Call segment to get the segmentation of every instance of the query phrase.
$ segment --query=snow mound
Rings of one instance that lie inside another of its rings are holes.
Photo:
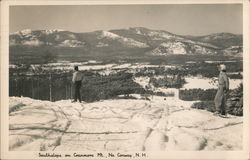
[[[174,98],[154,96],[150,101],[138,99],[133,100],[127,99],[118,99],[108,100],[91,103],[73,103],[69,100],[63,100],[55,102],[44,101],[23,97],[10,97],[10,108],[20,105],[16,109],[11,111],[9,115],[9,149],[12,151],[106,151],[153,151],[200,150],[242,150],[242,117],[229,116],[228,118],[223,118],[215,116],[211,113],[206,111],[193,109],[187,104]]]

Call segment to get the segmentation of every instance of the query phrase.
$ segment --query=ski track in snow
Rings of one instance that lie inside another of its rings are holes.
[[[216,116],[209,112],[190,108],[192,102],[188,102],[182,101],[173,97],[165,97],[153,96],[151,101],[139,99],[135,100],[119,99],[107,100],[91,103],[71,103],[70,100],[63,100],[55,102],[44,101],[23,97],[10,97],[10,109],[14,106],[18,106],[10,112],[9,123],[10,136],[9,145],[9,150],[20,151],[117,151],[140,151],[197,150],[238,150],[242,149],[242,129],[243,121],[242,117],[237,117],[231,116],[228,118],[223,118]]]

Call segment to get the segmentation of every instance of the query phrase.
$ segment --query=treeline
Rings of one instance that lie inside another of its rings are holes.
[[[190,76],[195,76],[200,75],[207,78],[218,77],[219,73],[218,68],[218,64],[201,62],[197,62],[197,63],[184,64],[176,65],[175,67],[169,68],[165,68],[165,66],[161,65],[158,66],[160,67],[152,67],[146,68],[146,67],[140,70],[136,73],[135,74],[136,77],[142,76],[146,76],[151,77],[155,75],[171,75]],[[227,67],[227,72],[235,72],[235,74],[228,74],[228,77],[232,79],[242,79],[243,77],[241,73],[243,70],[243,66],[242,62],[238,61],[240,62],[229,62],[225,63]]]
[[[83,85],[81,89],[81,92],[82,100],[88,102],[97,101],[102,99],[106,99],[115,98],[119,95],[134,94],[134,93],[141,94],[145,93],[145,91],[140,85],[136,83],[132,80],[133,74],[129,73],[121,72],[116,73],[118,74],[111,74],[106,76],[102,76],[98,74],[91,76],[85,76],[84,80],[83,81]]]
[[[152,83],[155,87],[160,88],[160,87],[167,88],[181,88],[185,82],[184,76],[183,78],[182,76],[178,74],[176,75],[165,76],[162,78],[155,78],[151,77],[149,83]]]
[[[194,76],[199,75],[203,75],[201,76],[209,78],[216,77],[220,74],[219,73],[217,63],[212,63],[198,62],[200,63],[195,63],[187,64],[183,65],[184,72],[187,74]],[[241,61],[238,61],[234,62],[227,62],[223,63],[227,66],[227,72],[238,72],[238,73],[243,71],[243,64]],[[240,74],[235,74],[233,75],[229,75],[229,78],[240,79],[242,79],[242,75]]]
[[[25,75],[11,75],[9,79],[9,96],[19,96],[30,97],[35,99],[48,100],[55,101],[63,99],[72,99],[74,95],[74,89],[71,81],[72,77],[72,73],[62,73],[58,74],[54,73],[46,73],[48,74],[32,75],[29,76]],[[81,90],[82,99],[87,102],[97,101],[103,99],[115,98],[119,95],[131,94],[136,93],[141,94],[145,94],[146,92],[140,85],[136,83],[132,80],[133,74],[129,73],[121,72],[104,76],[92,71],[82,71],[84,77]]]
[[[216,89],[206,89],[208,90],[200,89],[186,89],[184,90],[180,90],[179,93],[179,97],[181,100],[190,101],[194,101],[198,100],[203,101],[208,101],[213,100],[215,95],[217,91]]]
[[[50,100],[52,101],[64,99],[70,99],[72,95],[71,80],[71,75],[67,73],[59,73],[61,74],[50,73],[50,74],[28,75],[10,75],[9,80],[9,96],[19,96],[30,97],[35,99],[46,100]]]

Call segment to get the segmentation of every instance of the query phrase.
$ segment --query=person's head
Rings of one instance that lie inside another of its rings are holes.
[[[74,70],[77,71],[79,70],[77,65],[76,67],[75,65]]]
[[[219,66],[219,70],[223,72],[226,72],[226,66],[224,64],[220,64]]]

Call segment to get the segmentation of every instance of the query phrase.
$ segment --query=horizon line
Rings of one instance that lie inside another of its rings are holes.
[[[166,30],[160,29],[153,29],[145,27],[126,27],[124,28],[117,28],[106,30],[105,29],[101,30],[86,31],[78,32],[73,31],[59,28],[45,29],[33,29],[27,28],[17,31],[10,33],[8,34],[11,35],[16,34],[16,33],[27,30],[34,31],[39,31],[54,30],[58,30],[60,32],[69,31],[67,32],[78,33],[89,33],[101,31],[105,31],[122,30],[127,30],[135,28],[142,28],[150,30],[159,31],[163,31],[180,36],[191,36],[196,37],[212,35],[216,34],[227,33],[237,35],[243,35],[243,33],[239,33],[225,32],[221,31],[223,32],[213,32],[208,34],[194,35],[190,34],[186,34],[184,35],[171,32]]]

